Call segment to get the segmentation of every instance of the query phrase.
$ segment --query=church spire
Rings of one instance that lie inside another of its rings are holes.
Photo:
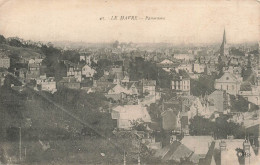
[[[225,27],[224,29],[223,38],[222,43],[220,47],[220,55],[226,55],[227,53],[227,47],[226,43],[227,45],[226,38]]]
[[[226,44],[226,35],[225,30],[224,28],[223,39],[222,44]]]

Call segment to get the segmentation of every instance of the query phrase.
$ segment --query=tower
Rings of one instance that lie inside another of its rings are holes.
[[[220,55],[225,56],[223,55],[228,55],[229,54],[228,49],[226,38],[225,28],[224,30],[222,43],[220,47]]]

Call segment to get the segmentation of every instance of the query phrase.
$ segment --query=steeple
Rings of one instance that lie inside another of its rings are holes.
[[[225,28],[224,30],[223,39],[222,44],[226,44],[226,39]]]
[[[220,55],[223,55],[221,56],[226,55],[228,54],[227,46],[226,37],[225,28],[224,30],[222,43],[220,47]]]

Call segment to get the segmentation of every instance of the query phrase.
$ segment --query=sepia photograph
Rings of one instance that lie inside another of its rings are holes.
[[[260,22],[260,0],[90,0],[0,0],[0,165],[260,165]]]

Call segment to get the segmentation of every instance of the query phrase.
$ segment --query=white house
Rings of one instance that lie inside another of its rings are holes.
[[[185,93],[189,95],[190,93],[190,78],[184,78],[181,76],[179,77],[173,78],[173,79],[171,83],[172,90],[181,91],[179,92]]]
[[[239,91],[239,95],[243,96],[244,98],[250,102],[255,104],[259,106],[260,106],[260,93],[258,89],[256,88],[258,87],[252,86],[252,90],[248,91]]]
[[[143,93],[148,93],[150,95],[155,96],[156,81],[157,80],[144,80],[142,81],[143,85]]]
[[[123,106],[118,106],[113,109],[111,114],[112,118],[113,119],[117,120],[117,128],[122,129],[130,129],[132,126],[131,122],[135,120],[139,120],[145,123],[149,123],[151,122],[151,118],[147,110],[147,108],[140,105],[125,105]]]
[[[86,64],[86,66],[85,64],[82,68],[82,76],[89,77],[93,77],[93,75],[97,72],[95,70],[90,67],[90,66]]]
[[[36,59],[31,59],[27,62],[30,64],[41,64],[43,60],[44,59],[38,58],[34,58]]]
[[[225,71],[223,76],[219,79],[216,79],[215,82],[215,89],[224,90],[228,93],[233,95],[237,95],[239,93],[241,84],[242,82],[242,77],[235,76],[234,74],[227,71]]]
[[[42,75],[44,76],[40,76],[40,78],[36,79],[37,86],[38,85],[39,85],[42,91],[55,92],[57,91],[56,84],[56,80],[55,82],[54,77],[46,77],[46,75]]]

